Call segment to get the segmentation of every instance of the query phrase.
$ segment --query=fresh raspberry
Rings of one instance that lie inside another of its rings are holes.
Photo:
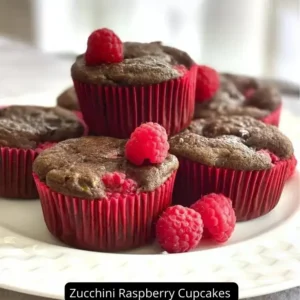
[[[159,219],[156,225],[156,238],[162,249],[170,253],[177,253],[186,252],[196,247],[199,243],[202,237],[203,229],[203,224],[202,220],[201,215],[192,209],[184,207],[180,205],[176,205],[166,209],[165,211]]]
[[[127,143],[125,147],[125,154],[127,159],[132,163],[136,165],[141,165],[144,163],[149,162],[154,164],[163,162],[167,156],[169,148],[168,137],[165,129],[161,125],[152,122],[148,122],[143,124],[135,129]]]
[[[218,89],[220,84],[219,77],[219,75],[217,71],[207,66],[198,66],[197,76],[196,87],[196,101],[202,102],[205,101],[210,100],[210,98],[214,96]]]
[[[230,237],[234,230],[236,222],[236,218],[235,213],[232,207],[232,203],[230,199],[221,194],[216,194],[212,193],[207,195],[203,197],[191,206],[191,208],[198,212],[201,216],[203,221],[204,227],[209,233],[211,238],[217,242],[222,243],[226,242]]]
[[[95,31],[89,36],[87,44],[87,48],[85,56],[85,60],[87,65],[95,65],[105,63],[120,63],[123,59],[123,43],[115,33],[108,29],[104,28]]]
[[[112,173],[106,173],[102,178],[103,183],[106,187],[107,192],[114,193],[123,193],[128,194],[133,193],[136,191],[137,187],[137,183],[133,180],[128,178],[126,180],[126,176],[124,173],[114,172]]]
[[[271,161],[273,164],[281,160],[280,159],[280,158],[273,153],[268,150],[265,150],[263,149],[256,152],[260,153],[264,153],[270,156],[271,160]]]

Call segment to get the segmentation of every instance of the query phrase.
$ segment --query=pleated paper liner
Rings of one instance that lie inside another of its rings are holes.
[[[38,198],[38,194],[36,188],[32,175],[32,165],[35,159],[41,151],[54,145],[56,143],[44,143],[39,146],[39,148],[33,149],[23,149],[4,147],[0,147],[0,197],[10,198],[27,199],[33,199]]]
[[[79,101],[83,117],[91,132],[96,135],[101,135],[119,138],[129,138],[134,129],[145,122],[156,122],[163,125],[169,135],[176,134],[188,126],[193,117],[195,101],[195,93],[196,67],[194,66],[182,77],[157,84],[145,86],[105,86],[83,83],[74,79],[74,85]]]
[[[265,118],[261,119],[262,122],[266,124],[273,125],[277,127],[279,126],[281,113],[282,107],[282,105],[280,105],[277,109],[272,112],[267,116]]]
[[[122,195],[118,198],[111,197],[107,199],[83,199],[67,196],[53,191],[45,184],[34,174],[34,178],[36,183],[46,224],[52,235],[66,244],[77,248],[94,251],[115,251],[124,250],[141,246],[151,242],[154,237],[154,224],[161,213],[171,204],[172,194],[176,172],[176,170],[163,185],[153,191],[130,195]]]
[[[294,158],[281,161],[275,164],[274,167],[268,170],[252,171],[243,171],[221,168],[211,167],[179,157],[180,166],[178,171],[174,188],[173,204],[179,204],[189,206],[199,199],[204,195],[211,193],[221,193],[230,198],[233,202],[233,206],[235,210],[238,221],[244,221],[254,219],[266,214],[272,210],[277,204],[280,198],[285,183],[288,178],[291,167],[294,163]]]
[[[21,199],[33,199],[38,198],[38,194],[36,188],[32,175],[32,165],[35,159],[41,151],[52,146],[57,143],[44,142],[46,143],[41,144],[35,149],[22,149],[6,147],[0,147],[0,197],[10,198],[12,199],[16,198]],[[86,126],[82,120],[81,120],[84,126],[84,135],[88,135],[88,130]]]
[[[287,179],[288,179],[293,176],[293,175],[295,172],[297,164],[298,163],[296,157],[293,157],[291,162],[289,170],[287,172]]]
[[[34,181],[32,177],[32,164],[38,154],[35,150],[20,149],[4,147],[0,147],[0,197],[10,198],[31,199],[38,198],[38,196]]]

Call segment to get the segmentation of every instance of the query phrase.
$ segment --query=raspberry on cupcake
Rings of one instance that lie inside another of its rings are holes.
[[[163,45],[159,42],[144,43],[128,42],[123,43],[115,33],[108,29],[100,29],[92,33],[88,40],[86,53],[77,57],[71,69],[71,73],[83,116],[92,133],[120,138],[128,138],[135,128],[145,122],[156,122],[164,126],[168,135],[178,133],[189,125],[194,113],[194,105],[196,70],[195,64],[188,54],[180,50]]]
[[[193,121],[188,129],[170,139],[170,152],[178,157],[180,165],[176,179],[174,191],[174,204],[191,205],[202,196],[211,193],[221,193],[232,200],[238,221],[253,219],[265,214],[272,210],[278,202],[288,176],[295,163],[293,152],[293,147],[289,139],[280,132],[276,127],[265,124],[250,117],[235,116],[229,117],[222,116],[218,118]]]
[[[62,142],[42,152],[34,162],[33,171],[43,210],[45,221],[50,232],[56,237],[67,244],[79,248],[98,251],[116,251],[141,246],[152,240],[154,234],[153,225],[159,216],[171,203],[174,182],[178,165],[178,161],[176,157],[163,150],[169,147],[165,130],[157,124],[144,124],[142,128],[137,128],[128,141],[109,137],[83,137]],[[142,148],[137,162],[131,155],[139,150],[141,137],[152,151]],[[144,134],[151,132],[147,138]],[[131,154],[127,157],[129,148]],[[140,130],[140,134],[135,132]]]
[[[214,73],[210,70],[209,75],[210,80],[206,79],[211,83],[205,85],[206,89],[203,86],[204,93],[200,89],[203,84],[198,79],[197,84],[196,103],[195,108],[194,119],[203,118],[212,118],[224,115],[225,116],[231,116],[236,115],[245,116],[249,116],[262,121],[267,124],[278,126],[280,117],[281,106],[282,102],[280,93],[274,86],[266,85],[255,79],[250,77],[227,74],[223,73],[219,74],[220,85],[216,92],[213,95],[212,91],[215,91],[216,81]],[[209,91],[212,96],[208,98]],[[199,69],[204,68],[200,66]]]
[[[37,198],[37,191],[32,176],[32,164],[37,155],[44,149],[60,141],[70,138],[80,137],[86,133],[85,125],[72,113],[64,109],[57,107],[17,106],[12,106],[0,109],[0,169],[1,173],[0,180],[0,196],[10,198],[21,198],[25,199],[32,198]]]

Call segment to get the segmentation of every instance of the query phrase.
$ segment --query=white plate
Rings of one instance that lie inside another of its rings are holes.
[[[238,283],[240,288],[240,298],[257,296],[282,290],[300,285],[300,174],[299,169],[286,185],[279,204],[272,212],[265,216],[255,220],[238,224],[233,236],[227,244],[217,247],[211,244],[204,244],[193,252],[184,254],[162,255],[158,247],[154,245],[126,253],[120,254],[98,253],[78,250],[69,248],[57,241],[49,234],[44,223],[40,206],[38,200],[29,201],[0,199],[0,287],[25,293],[59,299],[63,299],[64,284],[71,281],[203,281],[234,281]],[[284,113],[286,130],[298,125],[298,121],[291,125],[292,117]],[[298,152],[297,140],[295,144]]]

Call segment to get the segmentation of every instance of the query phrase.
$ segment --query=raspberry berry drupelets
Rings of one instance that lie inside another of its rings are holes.
[[[201,216],[203,221],[204,227],[209,238],[219,243],[223,243],[227,241],[233,233],[235,226],[236,222],[236,218],[234,210],[232,206],[232,201],[228,198],[221,194],[216,194],[212,193],[204,196],[190,207],[198,212]]]
[[[219,75],[217,71],[207,66],[198,66],[197,74],[196,87],[196,102],[202,102],[209,101],[216,93],[219,88],[220,83],[219,79]]]
[[[234,230],[236,223],[236,218],[235,213],[232,207],[232,203],[230,199],[225,197],[221,194],[210,194],[201,198],[189,208],[177,205],[167,208],[158,221],[156,225],[156,238],[161,248],[169,253],[177,253],[186,252],[196,248],[202,239],[209,239],[218,243],[225,243],[231,236]]]
[[[193,116],[195,103],[195,94],[197,66],[187,53],[171,47],[165,46],[160,42],[142,43],[126,42],[122,43],[115,33],[107,29],[101,29],[92,33],[88,40],[86,53],[77,58],[71,69],[71,73],[83,116],[91,132],[96,135],[102,135],[120,138],[129,138],[134,129],[144,122],[157,122],[165,128],[168,135],[176,134],[188,126]]]
[[[167,208],[158,221],[156,225],[156,237],[158,242],[162,248],[166,251],[170,253],[177,253],[186,252],[193,249],[197,247],[202,237],[203,229],[203,224],[201,216],[199,213],[192,209],[184,207],[180,205],[178,205]]]
[[[155,237],[154,224],[160,215],[171,203],[174,182],[178,165],[178,159],[164,150],[169,148],[165,131],[159,124],[144,124],[134,132],[128,141],[109,137],[87,137],[65,141],[41,153],[34,164],[34,176],[41,201],[45,221],[50,232],[58,239],[71,246],[78,248],[97,251],[117,251],[142,246],[151,241]],[[140,146],[139,142],[142,137],[145,144],[149,139],[148,148],[149,152],[138,152]],[[128,144],[131,151],[130,162],[126,157],[125,149]],[[134,160],[134,153],[139,154],[139,161]]]

